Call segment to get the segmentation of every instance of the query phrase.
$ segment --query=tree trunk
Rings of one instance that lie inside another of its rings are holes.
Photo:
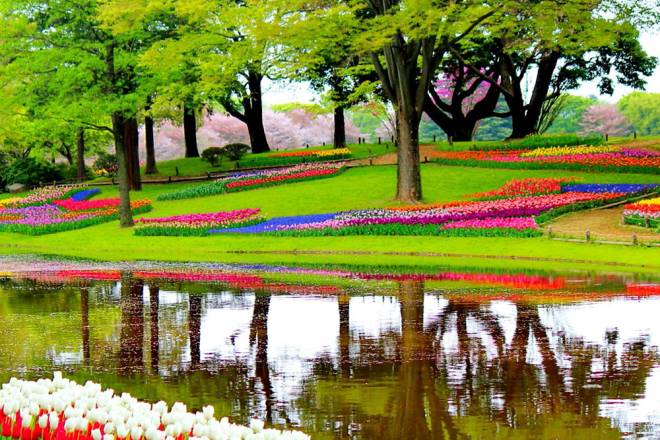
[[[128,176],[131,190],[136,191],[141,191],[142,187],[141,185],[138,142],[139,142],[138,124],[136,117],[133,117],[125,119],[124,130],[124,139],[126,152]]]
[[[263,119],[252,114],[246,116],[246,122],[250,139],[250,144],[252,148],[252,153],[262,153],[270,151],[263,123]]]
[[[197,131],[195,109],[188,104],[184,104],[184,119],[183,119],[185,143],[185,157],[190,158],[199,157],[200,155],[198,150],[197,137]]]
[[[396,110],[397,128],[397,190],[396,199],[402,202],[410,203],[420,201],[422,196],[419,148],[419,118],[413,115],[413,111],[408,112],[398,109]]]
[[[252,153],[261,153],[270,151],[263,123],[263,107],[261,83],[262,75],[254,72],[248,72],[249,99],[248,97],[249,104],[245,108],[245,116],[250,138]]]
[[[146,161],[145,174],[149,175],[152,174],[157,174],[158,172],[156,165],[155,152],[154,129],[154,121],[152,117],[146,115],[145,120],[145,128],[146,150]]]
[[[80,127],[77,132],[77,177],[80,182],[84,181],[86,177],[85,162],[85,144],[84,129]]]
[[[116,158],[117,156],[118,168],[117,176],[118,182],[120,203],[119,207],[120,227],[130,227],[134,225],[130,204],[130,184],[128,166],[128,161],[126,153],[125,130],[126,121],[122,114],[117,112],[112,115],[112,119]]]
[[[334,148],[346,148],[346,139],[345,120],[344,109],[341,105],[334,108]]]

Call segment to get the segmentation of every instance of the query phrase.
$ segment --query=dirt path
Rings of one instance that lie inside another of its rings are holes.
[[[590,232],[591,238],[595,240],[610,241],[632,242],[634,234],[639,242],[660,242],[660,234],[651,229],[626,225],[622,224],[622,217],[623,207],[617,207],[615,208],[577,212],[559,218],[547,226],[552,229],[553,235],[562,236],[567,236],[579,238],[585,238],[587,228]]]
[[[393,152],[371,159],[371,164],[376,165],[393,165],[397,163],[397,157],[396,150],[393,150]],[[420,146],[420,157],[423,162],[425,157],[431,157],[431,152],[434,151],[435,145],[424,144]],[[360,159],[352,162],[350,164],[359,165],[370,165],[370,159]]]

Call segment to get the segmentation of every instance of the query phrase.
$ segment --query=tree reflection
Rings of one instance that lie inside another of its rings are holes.
[[[89,287],[81,287],[80,291],[81,317],[81,335],[83,351],[83,357],[84,365],[89,366],[91,357],[90,346],[90,338],[89,315]]]
[[[160,289],[158,285],[149,285],[150,299],[149,301],[150,305],[150,350],[151,368],[153,373],[157,374],[158,370],[160,357],[159,330],[159,301]]]
[[[192,293],[188,295],[189,301],[189,306],[188,323],[190,347],[191,359],[191,369],[196,370],[200,368],[201,362],[201,355],[200,351],[201,335],[202,303],[202,297],[200,294]]]
[[[268,316],[270,308],[271,294],[263,291],[257,291],[255,294],[255,299],[249,337],[250,347],[255,349],[255,374],[262,386],[266,411],[265,418],[267,423],[272,424],[273,420],[273,392],[268,361]]]
[[[133,278],[132,274],[123,271],[121,277],[121,300],[120,298],[122,316],[121,320],[120,339],[118,370],[120,374],[136,373],[144,371],[143,351],[144,335],[144,327],[143,296],[144,282]]]

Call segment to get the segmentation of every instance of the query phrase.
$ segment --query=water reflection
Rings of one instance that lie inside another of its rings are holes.
[[[653,315],[660,303],[656,296],[590,301],[552,302],[521,294],[522,290],[504,291],[490,288],[448,289],[418,277],[398,277],[394,285],[323,289],[298,285],[289,293],[282,283],[265,283],[241,277],[240,286],[216,282],[173,281],[124,270],[108,281],[9,279],[0,282],[0,308],[7,323],[0,331],[0,374],[5,381],[10,375],[38,376],[65,366],[69,375],[82,380],[89,378],[148,400],[182,400],[195,409],[209,402],[242,423],[254,415],[278,426],[298,426],[320,438],[390,439],[539,438],[652,438],[660,435],[660,358],[656,349],[660,336]],[[555,291],[544,288],[552,299]]]

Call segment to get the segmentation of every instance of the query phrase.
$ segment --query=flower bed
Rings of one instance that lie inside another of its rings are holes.
[[[256,167],[270,166],[291,165],[304,163],[319,162],[331,160],[349,159],[353,153],[347,148],[340,149],[312,150],[307,150],[277,153],[247,158],[239,162],[241,166],[245,168]]]
[[[534,149],[451,152],[434,152],[430,154],[434,161],[445,164],[502,168],[543,169],[564,169],[586,171],[619,171],[658,174],[660,170],[660,152],[652,149],[634,148],[622,146],[592,147],[569,147]]]
[[[38,205],[51,202],[52,200],[64,199],[73,195],[86,188],[84,185],[68,185],[64,186],[49,186],[37,189],[33,191],[13,204],[15,206],[25,206]]]
[[[265,429],[263,421],[253,420],[248,427],[233,424],[225,417],[218,421],[214,416],[214,407],[206,406],[198,413],[190,413],[183,403],[175,402],[170,409],[167,403],[162,401],[152,404],[138,400],[127,393],[116,395],[112,389],[103,390],[101,385],[89,381],[83,386],[62,377],[62,373],[56,372],[53,379],[42,379],[33,382],[13,378],[0,390],[0,419],[3,437],[24,440],[198,440],[205,438],[209,440],[237,439],[309,440],[310,436],[298,431],[284,431]]]
[[[527,179],[520,181],[510,181],[498,190],[487,193],[476,194],[477,200],[453,202],[441,204],[386,209],[358,210],[326,214],[276,218],[262,223],[243,227],[218,230],[211,229],[207,233],[261,233],[279,236],[335,236],[358,235],[418,235],[530,237],[542,235],[538,225],[564,213],[598,206],[628,198],[633,195],[651,191],[657,186],[640,184],[566,185],[566,179]]]
[[[624,206],[623,219],[625,224],[654,228],[660,228],[660,197],[649,199],[630,204]]]
[[[178,191],[164,194],[158,197],[158,201],[177,200],[209,196],[264,187],[317,179],[339,175],[344,169],[344,163],[318,163],[299,165],[278,169],[233,173],[226,177],[214,182],[194,186]]]
[[[226,228],[237,228],[259,223],[264,221],[259,209],[245,209],[233,211],[199,214],[180,215],[176,216],[160,218],[149,218],[137,220],[137,226],[135,230],[135,235],[146,236],[203,236],[208,234],[209,230],[214,230]]]
[[[0,231],[21,233],[31,235],[41,235],[77,229],[107,222],[118,218],[119,199],[102,199],[90,201],[85,199],[99,193],[98,189],[87,190],[76,187],[53,187],[39,190],[5,207],[0,206]],[[151,208],[151,202],[147,200],[138,200],[130,203],[133,214],[148,212]]]
[[[474,194],[473,198],[486,199],[506,198],[514,196],[528,196],[544,194],[558,193],[562,191],[562,184],[573,181],[573,178],[529,178],[525,179],[518,179],[512,180],[506,183],[500,188],[492,191]]]

